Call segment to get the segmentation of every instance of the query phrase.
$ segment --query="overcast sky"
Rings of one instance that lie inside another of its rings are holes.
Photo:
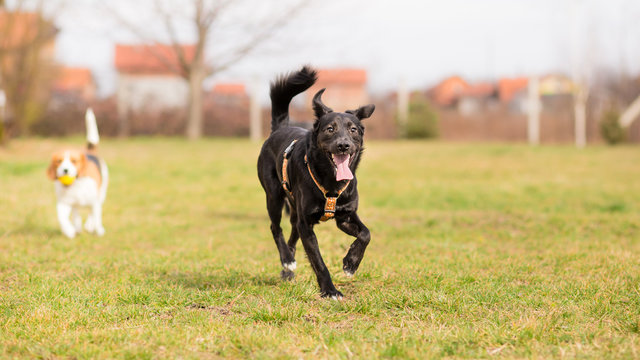
[[[262,94],[266,94],[268,81],[280,72],[292,70],[306,63],[321,67],[362,67],[368,70],[370,90],[375,93],[394,90],[402,79],[414,89],[429,87],[446,76],[457,74],[473,80],[491,80],[499,77],[528,75],[558,72],[574,75],[577,69],[608,69],[636,74],[640,69],[640,0],[471,0],[424,1],[412,0],[375,1],[367,0],[310,0],[309,4],[300,12],[273,38],[227,71],[209,80],[207,86],[219,81],[239,81],[258,84]],[[140,38],[125,30],[104,7],[99,0],[67,0],[67,4],[57,22],[61,29],[57,44],[57,57],[63,64],[90,67],[95,73],[101,95],[114,92],[116,79],[113,66],[114,42],[135,44]],[[220,46],[210,48],[211,58],[216,59],[216,49],[224,48],[224,39],[231,39],[245,29],[240,27],[241,19],[270,12],[276,14],[294,0],[263,1],[239,8],[238,12],[223,20],[226,28],[218,34]],[[144,1],[115,0],[108,3],[124,17],[142,25],[152,36],[161,32],[156,12]],[[187,43],[193,38],[188,27],[180,27],[180,37]]]

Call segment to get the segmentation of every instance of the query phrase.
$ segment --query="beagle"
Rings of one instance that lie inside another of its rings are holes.
[[[48,177],[53,180],[57,199],[57,215],[63,234],[70,238],[82,231],[82,219],[78,211],[83,208],[89,208],[90,212],[84,225],[84,230],[102,236],[105,232],[102,222],[102,208],[106,195],[109,178],[107,164],[96,156],[96,147],[99,142],[99,138],[95,116],[92,110],[88,109],[85,116],[87,135],[87,148],[85,152],[74,150],[64,150],[54,153],[47,171]]]

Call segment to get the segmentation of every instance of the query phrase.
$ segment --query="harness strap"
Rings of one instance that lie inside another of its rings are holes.
[[[289,194],[292,199],[293,197],[293,193],[292,195],[291,187],[288,180],[288,174],[287,170],[288,162],[288,158],[289,158],[294,145],[298,140],[296,139],[291,142],[289,146],[285,149],[283,157],[282,176],[282,185],[284,190]]]
[[[306,154],[305,157],[305,162],[307,166],[309,174],[310,174],[312,179],[318,188],[323,194],[326,200],[324,209],[324,213],[320,220],[324,222],[330,219],[334,218],[336,210],[336,205],[338,197],[344,192],[349,185],[351,180],[348,180],[344,187],[338,190],[337,196],[327,196],[328,191],[319,183],[313,174],[311,169]]]

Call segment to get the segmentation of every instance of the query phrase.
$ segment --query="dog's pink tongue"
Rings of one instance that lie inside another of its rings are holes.
[[[342,155],[334,154],[333,159],[335,163],[337,168],[336,175],[336,180],[338,181],[345,180],[349,180],[353,179],[353,175],[348,165],[350,157],[351,156],[346,154]]]

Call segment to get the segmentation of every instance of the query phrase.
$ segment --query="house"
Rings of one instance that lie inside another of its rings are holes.
[[[249,101],[249,97],[247,93],[245,85],[241,83],[216,83],[212,89],[211,93],[211,97],[214,103],[218,104],[241,105],[248,105]]]
[[[529,83],[529,79],[525,77],[520,77],[516,78],[503,78],[498,80],[498,98],[503,105],[507,106],[510,111],[514,113],[526,113],[528,106],[527,92]]]
[[[59,98],[63,97],[69,99],[80,100],[86,102],[90,102],[95,99],[96,91],[96,85],[90,69],[78,67],[64,67],[59,69],[58,74],[53,83],[52,88],[54,96]]]
[[[355,109],[360,106],[368,104],[370,99],[366,89],[367,81],[367,73],[365,69],[347,68],[338,68],[334,69],[320,69],[318,72],[318,81],[305,93],[306,95],[304,106],[306,108],[311,106],[312,99],[316,92],[323,88],[327,89],[322,97],[323,102],[329,107],[337,111],[344,111],[348,109]]]
[[[467,82],[459,76],[452,76],[443,80],[431,89],[427,91],[427,97],[436,105],[443,107],[455,106],[460,96],[472,87]]]
[[[469,115],[491,108],[495,105],[497,96],[497,88],[494,83],[484,82],[475,84],[471,84],[458,95],[457,102],[457,108],[460,113],[464,115]]]
[[[249,136],[250,110],[250,98],[244,83],[227,82],[215,84],[205,98],[204,107],[204,122],[203,127],[204,133],[208,136]]]
[[[115,50],[115,65],[118,75],[116,94],[119,115],[121,119],[131,112],[150,111],[152,112],[185,107],[188,99],[188,84],[181,75],[180,61],[173,47],[169,45],[127,45],[117,44]],[[187,62],[192,61],[195,53],[195,45],[183,45],[182,47]]]
[[[573,94],[573,93],[576,88],[576,86],[570,78],[563,75],[551,74],[542,77],[539,81],[539,86],[540,94],[544,96]]]
[[[498,81],[498,94],[500,101],[504,103],[508,103],[512,101],[516,96],[526,91],[528,86],[528,78],[524,77],[520,77],[518,78],[503,78]]]

